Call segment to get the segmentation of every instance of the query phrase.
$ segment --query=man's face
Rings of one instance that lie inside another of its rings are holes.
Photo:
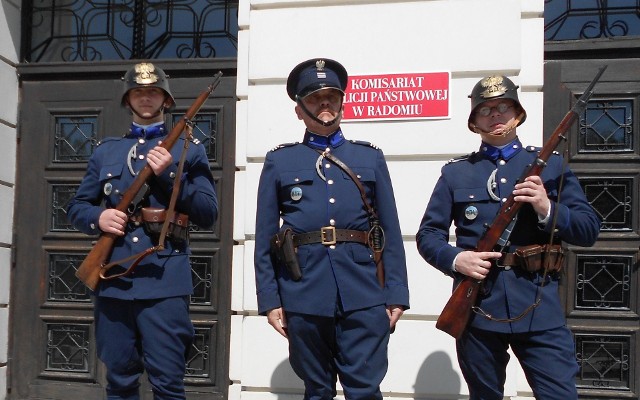
[[[135,110],[139,115],[139,116],[134,113],[134,121],[139,123],[146,124],[162,121],[163,117],[162,112],[160,115],[156,115],[158,111],[161,107],[166,106],[165,102],[166,98],[165,92],[162,89],[154,87],[142,87],[131,89],[128,93],[129,106]]]
[[[303,105],[309,110],[311,114],[315,116],[322,121],[327,122],[332,120],[337,117],[341,117],[342,109],[342,92],[335,89],[322,89],[307,96],[302,99]],[[310,131],[320,134],[329,134],[335,131],[337,126],[339,126],[340,119],[330,126],[326,127],[312,119],[297,105],[295,109],[299,119],[304,121],[305,124]]]
[[[505,136],[497,136],[491,133],[493,133],[506,128],[508,124],[513,123],[517,115],[517,107],[514,101],[507,99],[495,99],[483,103],[475,110],[473,119],[474,124],[484,132],[489,133],[481,133],[483,140],[489,144],[494,145],[500,145],[507,144],[515,138],[516,134],[514,129]]]

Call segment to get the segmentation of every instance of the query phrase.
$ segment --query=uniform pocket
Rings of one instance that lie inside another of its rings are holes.
[[[454,203],[468,203],[485,201],[489,201],[490,197],[487,190],[486,185],[485,187],[463,188],[455,189],[453,193],[453,199]]]
[[[290,212],[299,208],[301,203],[311,193],[310,189],[313,183],[316,172],[315,170],[301,170],[282,173],[280,176],[280,200],[283,207]]]
[[[487,207],[491,200],[486,187],[475,187],[473,188],[461,188],[453,190],[453,196],[455,220],[458,221],[462,225],[474,225],[478,214],[487,212]]]
[[[107,207],[114,207],[121,200],[120,194],[124,192],[127,188],[120,188],[124,166],[121,162],[103,165],[99,172],[99,180],[103,194],[107,200]]]
[[[362,265],[373,264],[373,253],[370,248],[364,245],[360,244],[353,243],[349,244],[351,255],[353,260],[357,263]]]
[[[371,198],[374,196],[375,190],[376,178],[374,169],[367,168],[355,167],[351,169],[365,189],[367,196]],[[343,178],[348,180],[352,180],[350,176],[346,172],[342,171]]]
[[[116,163],[107,165],[103,165],[100,171],[99,178],[101,182],[114,179],[119,179],[122,174],[124,165],[120,162]]]
[[[309,184],[313,181],[313,177],[316,172],[315,170],[301,170],[297,171],[284,172],[280,176],[280,182],[282,187],[287,187],[296,185],[301,184]]]
[[[359,180],[363,182],[374,182],[376,181],[375,172],[373,169],[369,168],[354,167],[352,170]],[[343,171],[344,178],[347,179],[351,179],[346,172]]]

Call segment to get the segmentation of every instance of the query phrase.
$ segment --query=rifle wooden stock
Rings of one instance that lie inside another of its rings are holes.
[[[97,241],[76,272],[76,277],[92,290],[95,290],[100,280],[100,273],[110,255],[117,235],[109,233],[102,233]],[[188,121],[193,119],[209,96],[218,84],[223,72],[218,72],[214,77],[212,84],[198,96],[184,115],[167,136],[163,140],[161,146],[169,151],[172,148],[183,132]],[[123,194],[122,198],[115,208],[120,211],[127,212],[129,206],[154,173],[148,163],[138,174],[130,186]]]
[[[437,320],[436,327],[457,339],[461,337],[468,323],[483,282],[466,276],[463,281],[456,287]],[[564,134],[568,131],[584,108],[592,95],[594,86],[601,76],[607,66],[603,66],[573,107],[568,112],[540,151],[534,163],[526,169],[519,182],[523,182],[526,177],[540,175],[550,156],[562,140],[566,140]],[[523,203],[514,201],[515,196],[511,194],[501,207],[495,219],[477,243],[475,251],[480,252],[493,251],[504,231],[515,217]]]

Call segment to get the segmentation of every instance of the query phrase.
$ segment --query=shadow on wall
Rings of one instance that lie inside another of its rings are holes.
[[[304,386],[302,381],[293,371],[287,358],[280,363],[273,372],[271,379],[271,390],[276,393],[281,393],[286,391],[289,394],[280,394],[278,397],[279,400],[287,400],[291,398],[290,392],[298,394],[294,398],[299,398],[304,392]],[[286,388],[286,390],[282,389]]]
[[[427,395],[439,394],[456,395],[460,393],[461,389],[461,381],[457,372],[453,370],[451,357],[446,353],[441,351],[437,351],[429,355],[423,363],[418,372],[414,386],[415,398],[429,398]]]
[[[416,399],[425,399],[434,394],[443,395],[456,395],[460,393],[461,389],[461,381],[457,372],[453,370],[451,357],[446,353],[441,351],[437,351],[429,355],[422,364],[418,372],[413,389]],[[293,371],[287,358],[277,366],[272,375],[270,384],[271,390],[275,393],[280,393],[278,400],[286,400],[291,399],[293,393],[301,395],[305,392],[302,382]],[[295,396],[292,398],[300,398]]]

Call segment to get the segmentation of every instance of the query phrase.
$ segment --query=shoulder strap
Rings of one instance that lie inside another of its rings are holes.
[[[369,216],[370,228],[368,235],[368,245],[373,250],[374,256],[374,261],[376,265],[376,275],[378,282],[383,289],[385,288],[385,271],[382,258],[382,254],[385,244],[385,236],[383,228],[379,223],[379,220],[374,208],[367,199],[365,190],[360,180],[346,164],[329,152],[315,149],[321,156],[326,158],[344,171],[351,179],[359,190],[361,198]]]
[[[378,218],[374,208],[369,202],[366,197],[366,193],[359,179],[349,167],[339,159],[329,152],[316,149],[319,154],[327,159],[332,162],[344,171],[352,180],[354,182],[360,193],[361,198],[366,209],[369,215],[374,218]]]

